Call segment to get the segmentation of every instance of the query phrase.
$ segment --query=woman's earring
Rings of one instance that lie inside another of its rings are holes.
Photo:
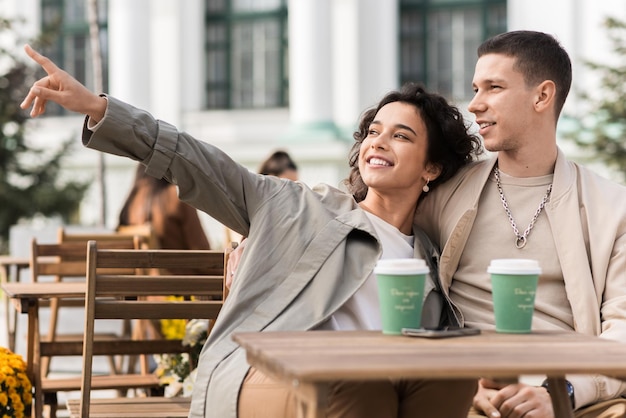
[[[427,178],[426,183],[423,187],[423,189],[422,189],[424,193],[430,192],[429,191],[430,189],[428,185],[429,181],[429,178],[428,180]]]

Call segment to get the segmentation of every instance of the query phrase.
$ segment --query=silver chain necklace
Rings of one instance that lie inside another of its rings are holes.
[[[501,201],[504,209],[507,215],[513,230],[516,237],[515,244],[516,248],[520,249],[526,246],[527,238],[535,223],[550,197],[552,188],[552,182],[548,187],[547,191],[529,224],[523,234],[521,236],[520,234],[515,221],[510,210],[502,188],[498,166],[495,164],[493,171]]]

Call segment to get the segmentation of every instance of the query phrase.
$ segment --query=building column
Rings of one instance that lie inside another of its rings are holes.
[[[164,0],[151,0],[150,14],[152,25],[150,29],[150,60],[147,64],[153,76],[150,82],[151,94],[151,108],[157,118],[179,127],[182,117],[181,113],[182,79],[181,69],[184,64],[182,60],[181,37],[182,33],[181,10],[181,5],[178,1]]]
[[[151,98],[149,48],[150,38],[150,16],[149,12],[151,0],[109,0],[108,38],[109,42],[108,48],[109,58],[109,94],[143,109],[150,109]]]
[[[333,41],[334,49],[333,74],[334,85],[333,92],[334,113],[333,120],[346,137],[357,127],[358,118],[365,109],[377,104],[385,93],[398,87],[399,62],[398,51],[398,0],[389,0],[385,2],[385,7],[381,7],[378,0],[334,0],[333,5],[333,31],[338,34]]]
[[[330,23],[331,19],[331,0],[290,0],[288,5],[289,21],[289,70],[290,78],[289,82],[290,118],[293,129],[290,136],[305,139],[306,137],[335,136],[334,127],[332,120],[332,48]]]

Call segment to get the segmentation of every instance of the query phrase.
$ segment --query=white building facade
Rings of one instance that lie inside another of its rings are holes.
[[[265,157],[278,148],[288,151],[299,165],[301,180],[311,186],[322,181],[338,187],[348,172],[347,157],[352,144],[351,135],[362,111],[374,105],[388,91],[409,80],[424,82],[429,89],[439,91],[464,110],[470,97],[476,46],[489,35],[506,30],[529,29],[553,33],[570,53],[574,66],[575,90],[593,86],[594,81],[582,64],[584,60],[609,62],[612,58],[602,21],[608,16],[626,18],[626,2],[620,0],[196,0],[99,0],[104,18],[103,44],[107,61],[105,72],[107,92],[146,110],[198,138],[214,144],[254,172]],[[81,116],[63,114],[32,120],[29,137],[34,143],[53,145],[71,136],[76,137],[76,148],[65,167],[67,176],[95,180],[81,208],[81,223],[94,226],[99,220],[100,192],[95,181],[99,154],[80,145]],[[49,18],[57,13],[67,22],[85,20],[86,0],[0,0],[1,17],[25,17],[24,37],[35,37]],[[134,163],[118,157],[106,156],[107,213],[106,226],[112,228],[116,225],[117,214],[133,181]],[[70,73],[84,75],[84,82],[90,83],[88,52],[81,55],[77,42],[68,40],[58,45],[56,58]],[[214,246],[221,245],[221,227],[206,217],[207,231]],[[566,113],[582,106],[572,96],[566,105]]]

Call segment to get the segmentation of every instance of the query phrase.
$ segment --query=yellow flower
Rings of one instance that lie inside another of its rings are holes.
[[[17,385],[17,379],[12,375],[7,375],[4,381],[4,384],[8,386],[10,388],[15,388]]]
[[[32,386],[30,381],[25,373],[21,372],[17,374],[17,379],[19,380],[19,384],[23,387],[24,392],[26,392],[30,393],[32,388]]]
[[[8,349],[0,347],[0,416],[8,418],[24,418],[26,413],[31,414],[27,410],[32,405],[32,386],[26,374],[26,365],[21,356],[13,353]]]

